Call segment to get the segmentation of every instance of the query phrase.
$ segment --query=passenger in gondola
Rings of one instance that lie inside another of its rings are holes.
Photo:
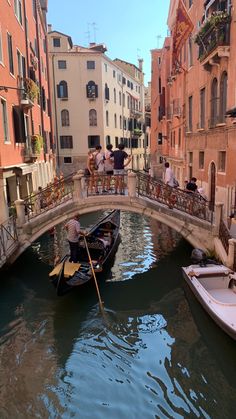
[[[79,240],[79,236],[81,235],[85,236],[86,232],[81,230],[79,219],[79,215],[77,214],[70,220],[66,223],[65,228],[67,232],[67,238],[69,243],[70,249],[70,257],[69,261],[75,263],[79,262],[79,248],[78,244]]]

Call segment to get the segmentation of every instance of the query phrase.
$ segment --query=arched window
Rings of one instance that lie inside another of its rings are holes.
[[[114,103],[116,103],[116,91],[115,87],[113,92],[114,98]]]
[[[218,110],[218,98],[217,94],[218,90],[218,82],[216,78],[214,78],[212,82],[211,89],[211,127],[213,127],[217,124]]]
[[[98,97],[98,87],[95,83],[94,81],[89,81],[89,82],[86,87],[87,93],[87,98],[92,99],[94,99]]]
[[[89,125],[92,126],[97,126],[97,111],[95,109],[91,109],[89,112]]]
[[[61,125],[64,126],[68,126],[70,125],[69,116],[69,111],[65,109],[64,108],[61,112]]]
[[[68,89],[67,82],[63,80],[63,81],[60,82],[58,86],[57,84],[57,94],[58,98],[68,98]]]
[[[114,127],[117,128],[117,116],[118,115],[114,114]]]
[[[109,113],[110,112],[106,111],[106,125],[108,128],[109,124]]]
[[[225,116],[227,108],[227,81],[228,79],[227,72],[223,72],[221,77],[220,86],[220,101],[219,118],[219,122],[223,123],[224,121],[225,123]]]

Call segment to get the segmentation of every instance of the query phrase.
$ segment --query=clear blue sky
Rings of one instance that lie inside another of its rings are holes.
[[[52,24],[54,29],[71,36],[74,44],[87,46],[89,42],[88,28],[90,33],[90,42],[105,43],[108,49],[107,54],[111,59],[119,58],[137,65],[137,57],[144,58],[145,83],[151,80],[151,59],[150,50],[162,46],[165,37],[167,33],[167,28],[166,24],[169,5],[169,0],[120,0],[116,1],[108,0],[69,0],[63,1],[53,0],[49,0],[49,4],[48,23]],[[157,36],[163,36],[159,40]]]

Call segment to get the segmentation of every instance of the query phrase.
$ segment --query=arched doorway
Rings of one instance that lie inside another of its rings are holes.
[[[216,183],[216,169],[215,164],[216,163],[212,162],[210,168],[210,199],[209,206],[211,210],[214,210],[215,203],[215,199]]]

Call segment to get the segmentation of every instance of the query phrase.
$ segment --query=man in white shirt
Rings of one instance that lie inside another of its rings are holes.
[[[165,165],[166,170],[165,171],[165,184],[169,186],[174,187],[174,174],[171,168],[170,167],[168,162],[166,162]]]
[[[85,232],[82,232],[80,228],[79,215],[77,214],[70,220],[66,223],[65,228],[67,232],[67,238],[69,243],[70,249],[70,262],[77,263],[79,259],[79,248],[78,243],[80,234],[81,235],[85,235]]]

